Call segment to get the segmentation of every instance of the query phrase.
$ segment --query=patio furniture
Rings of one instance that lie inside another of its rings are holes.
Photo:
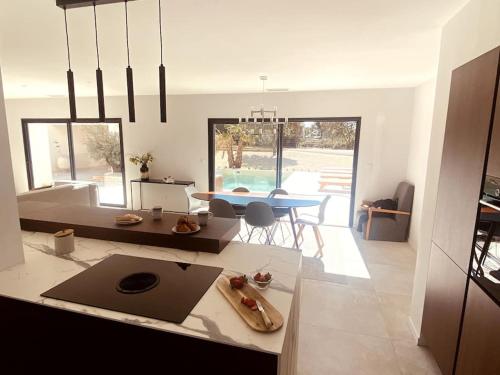
[[[209,202],[209,210],[214,217],[234,219],[239,219],[236,214],[231,204],[225,200],[221,199],[214,199]],[[239,232],[238,235],[243,242],[243,238]]]
[[[276,222],[274,214],[272,208],[267,204],[263,202],[250,202],[246,207],[245,220],[248,225],[252,227],[248,237],[247,242],[250,241],[254,231],[256,228],[260,228],[265,233],[267,238],[265,244],[271,244],[273,237],[273,232],[272,230]]]
[[[188,213],[191,214],[195,214],[201,211],[207,211],[208,209],[206,203],[201,200],[194,198],[193,195],[194,194],[198,192],[194,185],[190,185],[185,187],[185,191],[188,201]]]
[[[405,242],[408,237],[410,223],[410,219],[413,201],[414,190],[414,186],[407,182],[400,182],[397,188],[393,198],[397,203],[397,210],[384,209],[375,207],[368,207],[368,221],[363,225],[364,237],[367,240],[377,240],[386,241]],[[382,216],[376,216],[376,213],[387,214]]]
[[[318,248],[318,253],[323,256],[322,248],[324,247],[324,242],[320,231],[319,226],[323,224],[325,219],[325,213],[326,207],[332,195],[327,195],[320,204],[318,214],[317,216],[312,215],[308,214],[303,214],[297,218],[296,222],[299,226],[299,230],[297,236],[303,239],[302,232],[306,226],[311,226],[314,232]]]
[[[336,169],[330,169],[326,168],[328,169],[323,169],[320,171],[320,175],[321,179],[326,178],[351,179],[352,179],[352,176],[353,172],[351,168],[345,169],[346,168]]]
[[[263,202],[272,207],[284,207],[288,208],[288,212],[293,235],[294,235],[294,248],[298,248],[298,244],[295,225],[295,221],[293,213],[294,208],[319,206],[321,203],[321,198],[316,199],[306,198],[294,195],[288,196],[281,196],[269,197],[268,194],[258,193],[243,193],[221,192],[205,192],[201,193],[194,193],[192,197],[199,199],[209,201],[217,198],[226,200],[233,205],[238,205],[247,206],[252,202]]]
[[[321,192],[328,191],[330,190],[325,188],[328,186],[334,186],[339,187],[342,189],[334,192],[349,193],[351,188],[352,183],[352,179],[344,180],[346,179],[332,178],[328,177],[328,178],[321,177],[319,184],[320,185],[319,190]]]

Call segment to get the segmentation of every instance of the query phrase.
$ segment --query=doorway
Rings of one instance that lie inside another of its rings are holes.
[[[208,120],[209,146],[209,182],[210,190],[221,191],[230,191],[236,187],[245,186],[251,191],[268,192],[280,186],[291,194],[312,195],[331,195],[331,200],[327,208],[325,225],[352,226],[353,220],[354,203],[361,117],[351,118],[291,118],[286,121],[281,118],[279,123],[263,123],[259,121],[241,124],[234,118]],[[317,208],[312,208],[312,213],[316,213]]]

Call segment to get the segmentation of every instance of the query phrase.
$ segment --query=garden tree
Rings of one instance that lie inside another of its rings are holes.
[[[343,122],[321,123],[321,127],[322,137],[326,144],[323,142],[323,147],[332,147],[335,149],[341,149],[350,150],[354,149],[355,137],[356,126],[356,122]]]
[[[223,129],[216,129],[217,139],[217,148],[227,152],[228,158],[228,167],[232,169],[241,168],[243,159],[243,150],[246,145],[249,145],[252,139],[247,128],[241,124],[234,124],[230,125],[225,125]]]
[[[110,131],[107,126],[99,125],[89,125],[85,127],[85,134],[86,138],[84,142],[91,158],[97,161],[104,160],[113,171],[113,172],[121,170],[121,154],[119,133]]]

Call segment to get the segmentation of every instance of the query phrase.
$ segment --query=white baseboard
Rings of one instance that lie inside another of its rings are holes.
[[[408,319],[410,327],[414,340],[417,345],[421,346],[425,345],[422,338],[421,338],[420,334],[417,330],[413,321],[410,316]]]

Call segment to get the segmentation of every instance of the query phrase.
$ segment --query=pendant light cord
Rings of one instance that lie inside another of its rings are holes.
[[[129,40],[129,36],[128,17],[128,8],[127,3],[128,5],[128,0],[125,0],[125,12],[126,30],[126,37],[127,53],[128,67],[130,67],[130,59]]]
[[[66,7],[64,7],[64,11],[65,27],[66,36],[67,48],[67,54],[69,70],[71,70],[71,57],[70,52],[69,37],[67,19],[67,14]]]
[[[94,1],[93,5],[94,13],[95,34],[96,45],[97,57],[97,61],[98,69],[100,69],[100,57],[99,53],[98,36],[97,22],[96,11],[96,4]]]
[[[163,44],[162,25],[162,15],[161,4],[161,0],[158,0],[159,10],[159,23],[160,37],[160,41],[161,61],[161,65],[163,65]]]

